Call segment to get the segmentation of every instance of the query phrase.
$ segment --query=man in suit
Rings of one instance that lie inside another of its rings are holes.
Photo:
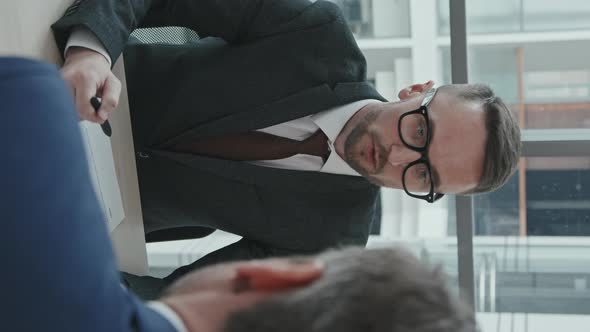
[[[400,102],[387,102],[366,80],[366,62],[337,6],[326,1],[292,0],[212,0],[190,1],[154,0],[78,0],[53,27],[57,43],[67,58],[62,72],[74,92],[80,118],[97,122],[104,121],[117,104],[120,86],[108,67],[125,50],[127,77],[140,189],[146,232],[195,226],[226,230],[244,238],[169,276],[168,283],[195,266],[228,260],[256,258],[274,255],[316,252],[332,246],[366,244],[371,223],[381,216],[378,207],[380,186],[402,189],[414,197],[433,202],[445,193],[469,193],[490,191],[502,185],[514,170],[520,150],[520,134],[516,121],[504,103],[488,87],[480,85],[443,86],[433,91],[433,81],[413,85],[399,92]],[[131,32],[137,27],[184,26],[211,38],[181,46],[127,43]],[[96,93],[103,97],[103,105],[96,115],[87,100]],[[281,148],[275,147],[273,141],[281,141]]]
[[[447,332],[476,332],[473,312],[455,298],[438,269],[431,269],[400,249],[363,250],[358,248],[327,252],[316,256],[230,263],[210,267],[188,275],[176,282],[161,300],[145,304],[121,286],[104,219],[92,186],[72,100],[56,68],[50,65],[18,58],[0,58],[0,111],[5,124],[0,132],[0,139],[5,145],[0,167],[2,216],[3,227],[0,236],[3,270],[0,281],[3,286],[2,331],[92,332],[147,331],[243,332],[248,331],[317,332],[388,331]]]

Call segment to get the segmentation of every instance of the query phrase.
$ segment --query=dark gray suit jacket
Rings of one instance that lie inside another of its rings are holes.
[[[309,253],[340,245],[365,245],[371,224],[381,214],[377,208],[379,188],[361,177],[260,167],[245,163],[171,152],[167,149],[169,145],[208,136],[241,132],[267,127],[359,100],[370,98],[384,100],[366,80],[366,62],[338,8],[332,3],[321,1],[313,3],[306,0],[201,0],[197,1],[147,0],[86,0],[78,3],[53,26],[57,42],[62,49],[71,29],[77,26],[86,26],[103,42],[112,58],[116,59],[125,48],[128,85],[136,150],[146,157],[137,159],[143,214],[148,231],[178,226],[199,225],[228,231],[245,237],[239,242],[214,253],[198,264],[282,254]],[[137,27],[183,26],[212,37],[184,46],[127,44],[130,33]]]

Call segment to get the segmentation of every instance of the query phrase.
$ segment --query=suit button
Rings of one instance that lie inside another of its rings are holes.
[[[137,153],[138,157],[144,159],[149,158],[150,156],[149,154],[142,151],[141,151]]]

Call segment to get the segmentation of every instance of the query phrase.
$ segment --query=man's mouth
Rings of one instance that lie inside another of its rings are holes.
[[[380,149],[379,149],[375,140],[373,140],[374,166],[374,172],[377,173],[381,168],[381,163],[382,165],[380,158]]]
[[[376,149],[375,142],[373,137],[370,137],[370,141],[367,145],[364,156],[368,167],[367,166],[367,171],[370,173],[375,173],[377,169],[378,154],[378,150]]]

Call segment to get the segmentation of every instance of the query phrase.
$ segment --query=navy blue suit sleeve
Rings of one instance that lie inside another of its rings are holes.
[[[0,275],[0,286],[2,290],[2,331],[57,331],[61,332],[126,331],[174,331],[173,327],[160,315],[146,306],[121,287],[114,257],[105,222],[90,181],[76,116],[71,96],[55,67],[33,61],[13,58],[0,58],[0,109],[1,117],[0,140],[6,148],[0,163],[0,203],[1,209],[0,252],[3,271]]]

